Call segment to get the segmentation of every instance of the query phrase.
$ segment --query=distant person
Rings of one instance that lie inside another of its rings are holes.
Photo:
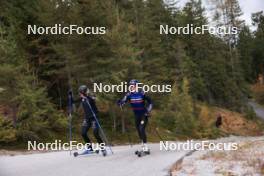
[[[263,76],[264,75],[260,74],[258,76],[258,81],[260,85],[263,85]]]
[[[215,123],[215,125],[218,129],[222,124],[222,115],[220,114],[218,114],[217,119]]]
[[[135,117],[135,124],[139,137],[142,142],[142,151],[147,152],[149,151],[149,149],[147,145],[147,138],[146,134],[145,129],[147,125],[149,116],[152,109],[152,102],[150,98],[142,91],[138,91],[137,88],[137,84],[140,83],[136,80],[134,79],[129,82],[130,91],[122,98],[122,99],[118,101],[119,106],[123,106],[128,100],[133,110]],[[147,101],[147,105],[146,103]]]

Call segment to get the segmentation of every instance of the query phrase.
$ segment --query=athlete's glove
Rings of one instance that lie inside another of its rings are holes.
[[[121,101],[123,100],[118,100],[117,103],[118,106],[121,107],[125,104]]]
[[[147,108],[146,107],[146,111],[145,115],[146,117],[150,117],[150,113],[152,109],[152,104],[149,104]]]
[[[72,96],[73,95],[72,90],[69,90],[68,93],[69,96]]]
[[[150,117],[150,112],[148,111],[144,114],[146,117]]]

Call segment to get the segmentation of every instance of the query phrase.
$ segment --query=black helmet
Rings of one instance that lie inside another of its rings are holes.
[[[87,94],[88,90],[87,86],[85,85],[81,85],[78,90],[80,92],[78,93]]]

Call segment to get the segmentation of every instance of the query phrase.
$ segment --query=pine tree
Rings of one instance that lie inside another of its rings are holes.
[[[264,16],[263,11],[262,11],[252,15],[252,19],[253,23],[257,28],[257,29],[254,35],[253,48],[254,48],[252,52],[253,60],[253,67],[255,71],[255,78],[257,78],[258,74],[264,74],[264,56],[263,52],[264,36]]]
[[[238,46],[239,55],[240,55],[241,64],[243,71],[244,77],[247,82],[253,82],[256,75],[254,75],[253,61],[252,52],[253,40],[253,36],[249,28],[250,27],[245,26],[242,30],[239,35]]]
[[[24,27],[27,22],[32,22],[29,20],[34,20],[32,13],[31,13],[34,8],[35,3],[26,2],[21,0],[22,1],[10,2],[5,3],[5,7],[9,7],[9,9],[3,13],[3,17],[6,21],[8,25],[1,26],[2,35],[0,41],[2,43],[1,56],[0,60],[1,62],[0,70],[1,74],[5,75],[0,81],[4,86],[2,87],[4,91],[2,92],[4,95],[1,101],[8,102],[8,106],[13,110],[13,125],[16,131],[15,137],[19,140],[36,139],[40,139],[49,134],[44,133],[44,129],[60,130],[65,128],[64,118],[61,113],[57,112],[54,106],[47,97],[46,88],[41,83],[36,74],[35,69],[30,56],[28,53],[28,41],[23,32]],[[28,11],[24,12],[23,6],[29,6]]]
[[[162,116],[163,120],[163,124],[165,124],[167,128],[173,131],[176,135],[181,136],[195,136],[195,132],[197,123],[196,119],[194,116],[194,108],[193,101],[190,95],[189,94],[189,85],[188,80],[184,78],[183,83],[180,89],[181,89],[181,91],[175,83],[173,86],[173,88],[165,108],[165,110]]]

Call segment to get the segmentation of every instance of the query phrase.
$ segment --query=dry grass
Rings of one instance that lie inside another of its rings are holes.
[[[200,107],[200,111],[199,118],[201,122],[201,123],[205,129],[209,129],[213,126],[214,126],[216,121],[219,114],[222,116],[222,124],[219,129],[224,134],[229,134],[243,136],[258,136],[262,134],[262,130],[256,122],[246,119],[243,114],[216,107],[209,107],[205,105],[201,105]]]
[[[256,85],[251,86],[251,91],[252,89],[254,99],[259,103],[262,104],[264,104],[264,85],[258,84],[254,84]]]
[[[226,152],[218,151],[211,151],[199,158],[201,160],[212,160],[212,161],[217,163],[218,166],[221,166],[221,163],[229,163],[227,169],[226,167],[222,168],[216,169],[216,172],[225,175],[232,175],[232,172],[230,171],[234,165],[231,163],[236,163],[236,165],[240,165],[243,168],[252,168],[253,172],[262,175],[264,175],[264,141],[255,141],[253,142],[247,142],[241,143],[237,151],[224,151]],[[247,172],[249,173],[244,173],[252,176],[252,172]],[[228,169],[229,171],[227,172],[224,171]]]

